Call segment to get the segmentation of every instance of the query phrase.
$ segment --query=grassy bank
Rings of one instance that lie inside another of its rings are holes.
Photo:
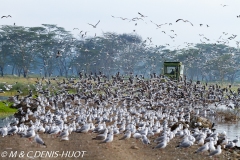
[[[16,109],[9,107],[13,104],[12,103],[5,101],[0,101],[0,118],[6,117],[12,115],[17,112],[17,109]]]
[[[13,96],[17,94],[17,90],[21,90],[23,93],[24,94],[28,94],[28,90],[34,88],[33,85],[35,83],[36,79],[35,77],[33,78],[27,78],[12,76],[3,76],[5,77],[0,77],[0,87],[4,92],[5,93],[0,93],[0,96]],[[8,91],[5,89],[4,85],[12,85],[12,88]]]

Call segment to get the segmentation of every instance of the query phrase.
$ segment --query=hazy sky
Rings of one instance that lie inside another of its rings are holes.
[[[76,35],[82,30],[87,31],[89,36],[100,35],[104,32],[129,33],[137,33],[144,39],[150,37],[155,45],[164,45],[169,44],[173,47],[180,45],[185,46],[184,42],[195,43],[201,43],[200,39],[205,42],[214,43],[218,40],[221,35],[223,39],[228,39],[233,34],[238,36],[235,39],[230,41],[230,45],[236,46],[236,41],[240,41],[240,18],[237,18],[238,14],[240,17],[240,0],[1,0],[0,10],[1,16],[7,15],[11,15],[13,18],[4,18],[0,19],[0,25],[12,25],[16,22],[16,25],[30,27],[37,26],[41,26],[41,24],[56,24],[60,27],[62,27]],[[112,16],[131,19],[140,16],[138,12],[146,16],[147,16],[138,21],[122,20],[119,18],[113,18]],[[100,19],[100,22],[95,29],[87,23],[96,24]],[[182,19],[190,21],[193,25],[182,21],[176,22],[177,19]],[[169,23],[166,25],[162,25],[160,29],[154,24],[152,22],[159,24]],[[79,28],[79,30],[73,30],[73,28]],[[229,33],[223,36],[223,32]],[[203,38],[205,36],[209,41]],[[173,40],[170,36],[175,37]],[[168,24],[172,22],[172,26]],[[203,24],[201,28],[199,24]],[[163,30],[166,34],[162,32]]]

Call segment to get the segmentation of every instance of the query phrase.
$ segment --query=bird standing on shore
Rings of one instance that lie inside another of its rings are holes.
[[[42,145],[46,146],[45,142],[40,138],[38,134],[36,134],[35,138],[34,136],[34,141],[39,144]]]
[[[131,136],[131,131],[127,130],[129,131],[126,131],[125,135],[121,138],[118,140],[122,140],[129,139]]]
[[[216,150],[212,151],[208,156],[216,156],[221,154],[222,150],[221,149],[221,145],[218,145]]]

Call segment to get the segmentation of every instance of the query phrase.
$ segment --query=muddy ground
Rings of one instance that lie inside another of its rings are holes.
[[[152,143],[149,145],[143,145],[141,141],[136,141],[135,139],[131,138],[127,140],[119,140],[123,135],[118,135],[114,137],[114,141],[111,143],[98,143],[101,141],[95,140],[91,140],[97,135],[94,133],[72,133],[69,137],[69,141],[60,141],[60,139],[46,134],[39,134],[41,138],[45,141],[47,147],[43,146],[39,146],[36,142],[32,142],[25,138],[22,138],[18,135],[4,137],[0,137],[0,153],[1,159],[5,160],[10,159],[34,159],[38,160],[42,159],[46,160],[59,159],[65,159],[63,160],[72,159],[95,160],[155,160],[159,159],[166,160],[195,160],[212,159],[215,157],[208,157],[208,151],[204,154],[195,154],[194,151],[200,146],[194,145],[187,149],[180,149],[175,147],[182,140],[176,137],[170,141],[166,148],[162,150],[156,149],[151,149],[156,145],[153,141],[154,137],[150,139]],[[216,159],[222,160],[232,159],[240,159],[239,151],[229,151],[223,150],[222,154]],[[15,158],[9,158],[9,154],[17,152],[17,153]],[[50,157],[44,152],[36,152],[38,151],[47,151],[51,152]],[[70,157],[74,152],[75,156]],[[83,156],[83,151],[86,151]],[[25,154],[20,155],[21,152]],[[7,156],[3,157],[5,153]],[[66,154],[68,150],[68,156]]]

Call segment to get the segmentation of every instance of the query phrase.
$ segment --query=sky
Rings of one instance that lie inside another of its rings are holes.
[[[87,36],[101,36],[103,32],[114,32],[118,34],[139,34],[144,40],[150,38],[154,45],[168,45],[173,48],[186,46],[186,43],[216,43],[218,40],[225,41],[233,35],[237,35],[235,39],[229,41],[229,45],[236,47],[236,41],[240,41],[240,0],[0,0],[0,16],[4,16],[11,15],[11,18],[0,18],[0,25],[13,25],[14,23],[19,26],[32,27],[41,26],[41,24],[55,24],[69,31],[77,37],[80,31],[87,32]],[[135,17],[142,18],[136,21],[129,21]],[[129,20],[123,20],[120,18],[114,18],[111,16],[127,18]],[[101,20],[95,29],[89,23],[94,25]],[[165,24],[159,28],[154,24]],[[188,20],[189,22],[177,21],[179,19]],[[141,17],[139,13],[147,17]]]

